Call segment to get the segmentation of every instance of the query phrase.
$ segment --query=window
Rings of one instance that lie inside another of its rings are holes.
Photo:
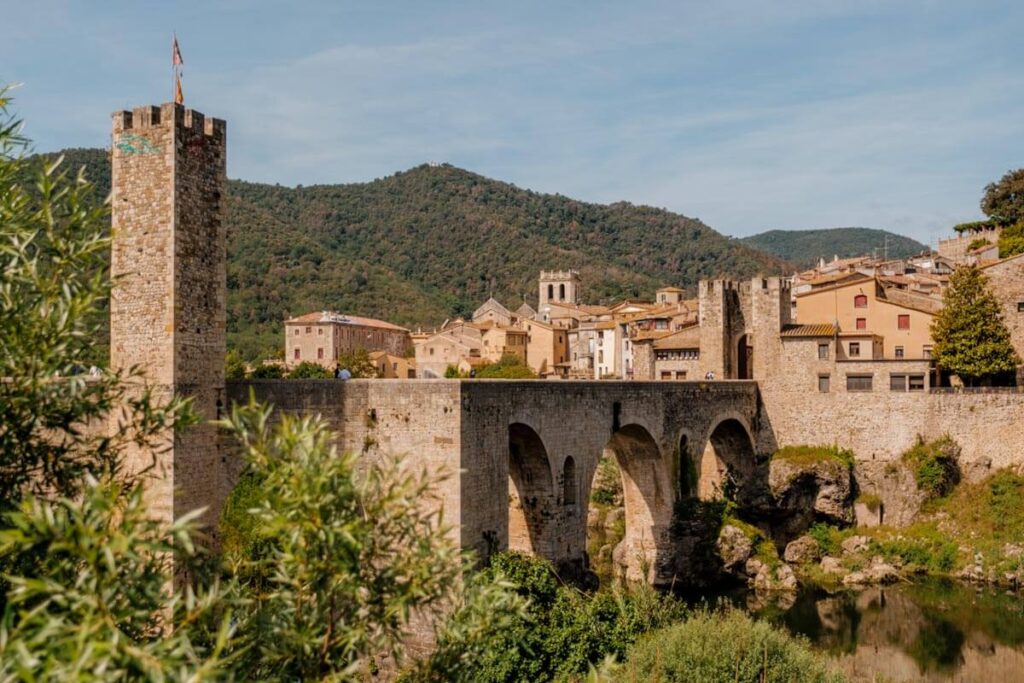
[[[848,392],[868,392],[872,390],[872,385],[873,375],[846,375],[846,387]]]
[[[856,322],[855,326],[857,330],[866,330],[866,318],[856,318]]]
[[[293,329],[293,336],[296,336],[300,334],[300,329],[296,327],[296,328]]]
[[[661,371],[660,375],[660,379],[664,381],[672,379],[672,375],[671,371]]]
[[[898,329],[903,330],[910,330],[910,318],[909,314],[900,314],[898,317]]]
[[[435,351],[435,349],[434,348],[430,348],[429,351],[429,355],[434,355]]]
[[[322,360],[324,357],[324,351],[322,347],[321,347],[317,349],[317,358]]]
[[[1017,312],[1024,312],[1024,301],[1020,301],[1018,302],[1017,303]]]
[[[604,359],[603,350],[599,350],[598,353],[598,362],[602,364],[604,363]]]
[[[553,285],[549,284],[548,286],[547,293],[547,299],[549,300],[553,300],[554,298],[554,289]]]
[[[687,372],[685,371],[676,371],[675,375],[675,379],[679,381],[684,380],[686,380],[687,376]]]
[[[565,300],[565,285],[560,283],[559,288],[559,299],[563,301]]]
[[[924,391],[925,387],[925,379],[923,374],[890,374],[890,390],[895,392],[918,391]]]
[[[924,358],[928,359],[932,358],[932,345],[924,345],[922,349],[922,354]]]
[[[819,343],[818,346],[818,358],[822,360],[827,360],[829,357],[829,344],[825,343],[823,344]]]
[[[300,349],[295,347],[294,352],[294,359],[299,361],[300,357]]]
[[[867,308],[867,296],[863,294],[855,295],[854,302],[854,308]]]
[[[818,375],[818,391],[821,393],[828,393],[830,390],[830,375]]]
[[[860,357],[860,342],[850,342],[848,346],[848,355],[851,357]]]
[[[307,326],[305,329],[305,333],[307,334],[311,334],[311,327]]]
[[[895,358],[900,359],[904,358],[904,347],[902,346],[896,346],[895,349]]]
[[[318,336],[323,336],[323,328],[319,328],[318,326],[317,331]]]
[[[575,464],[573,458],[570,456],[566,458],[563,468],[563,505],[576,505],[576,487]]]

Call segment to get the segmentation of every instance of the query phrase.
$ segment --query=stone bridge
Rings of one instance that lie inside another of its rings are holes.
[[[422,380],[318,381],[249,380],[227,383],[228,401],[246,401],[251,388],[259,400],[272,403],[278,410],[324,416],[339,433],[340,448],[372,457],[403,455],[405,464],[447,477],[438,484],[444,517],[461,544],[484,556],[499,549],[521,550],[548,558],[564,569],[585,568],[589,560],[586,546],[588,501],[600,458],[606,452],[618,462],[623,478],[626,535],[616,554],[628,577],[661,583],[671,581],[669,529],[675,501],[701,487],[727,468],[741,481],[764,461],[774,444],[766,440],[757,385],[753,381],[679,382]],[[228,474],[221,492],[229,491],[235,477]]]

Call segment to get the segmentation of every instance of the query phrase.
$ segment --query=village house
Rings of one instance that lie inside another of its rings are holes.
[[[526,363],[541,377],[557,376],[562,377],[568,376],[570,367],[568,338],[569,331],[546,322],[532,319],[525,319],[520,323],[527,335]]]
[[[796,295],[796,321],[800,323],[829,323],[837,327],[843,337],[844,352],[847,357],[866,357],[869,351],[865,344],[867,338],[882,340],[882,357],[895,359],[912,358],[930,358],[932,346],[930,331],[931,321],[941,308],[941,299],[886,286],[878,277],[861,274],[857,277],[840,280],[833,284],[812,289]],[[875,357],[874,341],[871,341],[871,357]]]
[[[379,378],[392,379],[411,379],[416,377],[415,360],[404,356],[401,357],[390,354],[385,351],[380,350],[369,353],[369,358],[375,367]]]
[[[397,356],[403,356],[411,347],[410,330],[385,321],[325,311],[298,316],[285,321],[285,362],[289,368],[306,361],[313,362],[332,369],[341,356],[363,349],[370,351],[382,350]]]

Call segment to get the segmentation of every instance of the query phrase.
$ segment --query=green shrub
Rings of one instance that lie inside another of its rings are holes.
[[[824,555],[839,555],[841,552],[841,544],[845,535],[837,527],[824,523],[819,522],[813,525],[807,532],[818,544],[819,548]]]
[[[634,681],[733,683],[758,683],[799,681],[803,683],[843,681],[842,675],[829,669],[823,658],[812,652],[805,641],[795,638],[763,621],[756,621],[736,610],[721,612],[702,610],[691,614],[685,621],[647,635],[628,651],[625,663],[619,667],[620,679]]]
[[[284,376],[284,371],[281,365],[266,363],[257,364],[249,376],[254,379],[282,379]]]
[[[457,379],[462,377],[462,374],[459,370],[457,366],[453,365],[448,365],[445,370],[444,377],[450,379]]]
[[[237,350],[232,349],[227,354],[225,360],[225,373],[226,379],[244,379],[247,374],[247,365],[245,360]]]
[[[310,361],[303,361],[290,370],[287,376],[290,379],[327,379],[334,376],[329,370],[318,364]]]
[[[621,658],[632,643],[642,634],[677,621],[685,615],[685,606],[675,597],[660,594],[647,586],[625,591],[602,590],[592,594],[583,593],[561,582],[547,561],[517,553],[503,553],[493,557],[489,572],[516,585],[517,592],[529,602],[527,611],[518,622],[510,625],[492,645],[474,662],[468,679],[475,682],[573,680],[579,679],[608,656]]]
[[[849,450],[840,448],[836,445],[791,445],[782,448],[773,453],[772,460],[784,460],[799,465],[811,465],[821,462],[835,461],[841,464],[849,469],[853,467],[855,459],[854,453]]]
[[[621,472],[614,458],[602,455],[598,465],[591,493],[591,500],[595,503],[602,505],[612,505],[622,501],[623,491]]]
[[[958,460],[960,448],[948,435],[934,441],[925,443],[921,438],[916,445],[904,453],[902,457],[913,473],[919,490],[925,491],[930,498],[941,497],[949,494],[960,480]]]
[[[531,368],[526,365],[520,358],[514,355],[504,355],[498,362],[486,365],[480,368],[476,374],[476,378],[505,379],[535,379],[536,375]]]

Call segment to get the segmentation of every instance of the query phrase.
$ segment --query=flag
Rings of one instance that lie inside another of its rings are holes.
[[[183,104],[184,99],[182,89],[180,76],[176,75],[175,78],[175,87],[174,102],[177,104]]]
[[[172,51],[172,66],[178,66],[183,64],[183,60],[181,54],[176,36],[176,35],[173,36]]]

